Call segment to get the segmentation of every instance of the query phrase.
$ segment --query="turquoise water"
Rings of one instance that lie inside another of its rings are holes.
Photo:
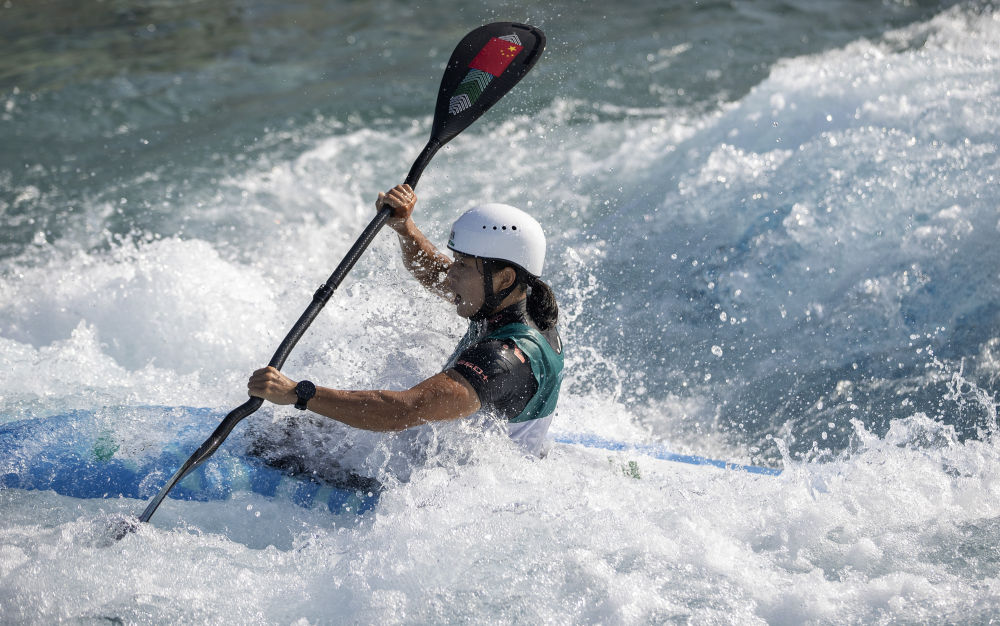
[[[778,478],[704,469],[680,470],[642,456],[557,449],[545,461],[532,463],[469,423],[391,436],[361,433],[266,407],[239,428],[391,485],[375,509],[356,524],[248,493],[235,503],[167,502],[144,531],[110,546],[99,535],[108,516],[141,511],[142,499],[83,500],[42,492],[0,490],[0,622],[96,620],[301,623],[465,621],[829,623],[833,622],[985,622],[1000,610],[995,573],[1000,457],[995,438],[1000,356],[998,157],[1000,16],[991,3],[856,2],[568,3],[501,3],[475,7],[387,2],[29,3],[10,0],[0,13],[0,422],[92,410],[125,448],[159,449],[176,440],[176,425],[142,407],[190,405],[223,412],[242,402],[247,374],[264,362],[370,218],[375,195],[402,179],[426,139],[441,69],[456,42],[471,28],[494,19],[527,21],[545,30],[549,47],[534,71],[490,112],[434,158],[420,182],[419,222],[439,245],[456,214],[485,198],[534,212],[550,235],[546,277],[559,295],[568,350],[566,381],[554,430],[786,470]],[[382,234],[346,281],[283,368],[291,375],[342,388],[402,388],[436,372],[463,330],[450,307],[420,292],[401,266],[394,238]]]

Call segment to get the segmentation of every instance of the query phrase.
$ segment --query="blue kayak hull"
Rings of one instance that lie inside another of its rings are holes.
[[[223,417],[210,409],[183,407],[136,407],[104,410],[112,419],[103,419],[93,411],[73,411],[62,415],[10,422],[0,425],[0,488],[47,490],[77,498],[128,498],[148,500],[155,496]],[[309,509],[324,508],[335,514],[362,514],[376,507],[381,489],[374,480],[349,475],[337,483],[321,480],[306,472],[271,465],[246,451],[247,446],[234,434],[214,455],[172,488],[168,498],[195,501],[225,501],[240,493],[248,492],[271,498],[279,498]],[[563,434],[554,437],[558,444],[643,455],[657,459],[771,476],[780,474],[781,470],[726,462],[693,455],[679,455],[654,445],[628,444],[587,434]],[[151,421],[158,432],[176,432],[176,441],[167,445],[126,443],[107,424],[128,424],[128,420]],[[134,449],[141,446],[154,449]]]

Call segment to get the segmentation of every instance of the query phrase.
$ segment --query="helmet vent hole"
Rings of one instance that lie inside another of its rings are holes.
[[[512,226],[512,228],[511,226],[512,230],[517,230],[517,226]]]
[[[508,227],[504,226],[503,225],[502,230],[506,230],[507,228]]]
[[[493,226],[493,230],[497,230],[497,227],[495,226]]]

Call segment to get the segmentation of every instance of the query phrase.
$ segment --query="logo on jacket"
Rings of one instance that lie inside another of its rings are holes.
[[[463,366],[472,371],[484,381],[488,380],[488,376],[487,376],[482,368],[470,362],[464,360],[460,360],[455,364],[458,366]]]

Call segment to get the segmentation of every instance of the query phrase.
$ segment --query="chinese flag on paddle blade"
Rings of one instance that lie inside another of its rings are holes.
[[[487,43],[471,62],[469,67],[483,71],[498,77],[524,47],[495,37]]]

